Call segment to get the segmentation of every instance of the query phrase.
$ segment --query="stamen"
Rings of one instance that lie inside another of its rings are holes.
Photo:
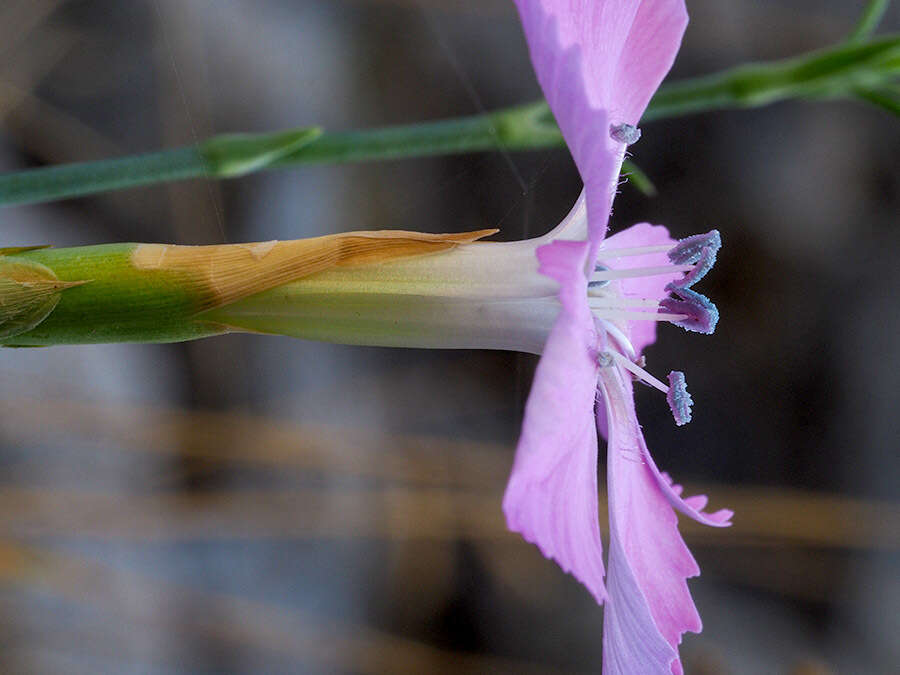
[[[708,249],[711,251],[713,263],[715,260],[715,255],[722,246],[720,231],[714,229],[705,234],[694,235],[680,240],[677,245],[670,250],[668,256],[671,261],[675,264],[681,264],[694,263],[698,262],[704,249]]]
[[[622,306],[633,307],[657,308],[660,301],[650,298],[624,297],[619,300],[619,302]]]
[[[641,136],[641,131],[638,127],[625,123],[615,125],[610,125],[609,132],[612,139],[617,142],[630,145],[638,141]]]
[[[632,361],[637,359],[636,351],[627,336],[614,324],[609,321],[601,319],[599,321],[606,332],[614,338],[619,345],[629,356]]]
[[[675,419],[676,425],[681,426],[686,424],[691,421],[691,407],[693,403],[692,399],[686,388],[686,380],[683,372],[677,371],[673,371],[668,374],[669,388],[667,394],[667,401]]]
[[[597,365],[602,368],[606,368],[613,365],[613,360],[612,353],[608,351],[603,351],[597,354]]]
[[[598,311],[602,316],[597,317],[601,319],[622,320],[638,321],[675,322],[683,321],[691,319],[692,315],[685,313],[653,312],[654,311],[636,311],[620,310],[615,308],[611,308],[603,304],[603,299],[597,298],[591,298],[589,301],[589,308],[597,315]]]
[[[594,306],[600,306],[612,308],[627,307],[653,309],[657,309],[659,305],[659,301],[655,299],[626,297],[615,298],[601,292],[592,293],[590,288],[588,292],[589,301],[602,302],[606,304]]]
[[[599,280],[592,280],[588,282],[588,289],[596,289],[601,288],[606,286],[610,283],[610,279],[603,279]],[[601,264],[596,264],[594,270],[596,272],[604,272],[609,270],[609,268]]]
[[[708,297],[687,288],[679,288],[669,283],[665,288],[676,296],[663,299],[660,303],[660,307],[673,313],[681,313],[686,315],[685,319],[671,321],[676,325],[691,331],[707,334],[713,334],[719,317],[717,308]]]
[[[668,395],[669,387],[633,362],[615,351],[608,352],[617,363],[631,372],[639,379]]]
[[[621,257],[636,256],[662,252],[667,252],[672,250],[671,245],[660,245],[656,246],[637,247],[614,249],[600,249],[598,253],[598,259],[607,260]]]
[[[677,288],[688,288],[704,277],[712,268],[716,260],[716,250],[709,247],[704,247],[700,252],[698,261],[692,270],[685,275],[682,279],[672,283],[671,285]]]
[[[682,265],[672,265],[611,270],[601,266],[602,269],[595,268],[594,272],[591,276],[591,281],[606,280],[611,280],[623,278],[629,278],[670,274],[678,272],[689,272],[694,269],[694,265],[690,264],[684,264]]]

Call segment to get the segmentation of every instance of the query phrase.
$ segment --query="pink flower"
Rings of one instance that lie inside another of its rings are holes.
[[[560,311],[544,347],[528,403],[516,458],[503,503],[508,525],[578,578],[605,608],[603,673],[681,673],[677,648],[685,631],[700,632],[701,622],[685,582],[700,571],[678,532],[675,509],[706,525],[728,526],[731,511],[705,512],[706,496],[680,497],[681,488],[657,468],[645,444],[634,410],[632,380],[638,379],[665,392],[677,424],[689,422],[691,401],[680,372],[672,372],[666,385],[645,371],[641,351],[655,340],[655,322],[663,320],[703,333],[712,333],[719,315],[708,298],[690,289],[713,265],[720,242],[717,231],[674,242],[663,227],[640,224],[604,240],[625,148],[640,135],[636,125],[651,96],[672,63],[688,20],[682,0],[516,0],[540,83],[577,164],[586,189],[567,221],[587,218],[586,239],[575,241],[557,239],[537,249],[541,273],[559,283]],[[598,428],[609,437],[607,466],[610,521],[610,550],[605,584],[598,516],[597,456]],[[570,236],[573,228],[561,226],[554,232]]]

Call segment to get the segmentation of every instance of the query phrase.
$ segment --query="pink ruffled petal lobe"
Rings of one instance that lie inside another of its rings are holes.
[[[708,513],[703,510],[708,502],[708,498],[705,494],[682,498],[683,486],[675,484],[667,472],[660,472],[657,468],[651,457],[649,463],[652,472],[663,494],[672,507],[694,520],[705,525],[715,527],[730,527],[734,512],[727,508]]]
[[[610,544],[609,571],[607,590],[609,599],[604,610],[603,641],[603,675],[633,675],[637,673],[649,675],[674,672],[671,666],[678,658],[677,652],[661,635],[629,563],[627,555],[618,540],[612,540]]]
[[[607,470],[610,514],[610,555],[608,583],[609,598],[604,619],[604,673],[639,673],[667,675],[680,672],[677,649],[684,631],[700,632],[702,624],[685,581],[699,574],[699,568],[677,529],[677,516],[659,483],[661,477],[649,455],[634,410],[629,376],[620,372],[615,366],[600,370],[600,386],[607,410],[609,433]]]
[[[556,241],[538,249],[541,271],[559,282],[562,310],[548,338],[526,406],[522,432],[509,482],[504,496],[503,507],[509,528],[538,546],[545,556],[552,559],[586,586],[598,602],[603,602],[606,596],[598,513],[597,440],[594,416],[597,376],[594,350],[595,334],[586,298],[586,279],[583,272],[588,246],[586,242]]]

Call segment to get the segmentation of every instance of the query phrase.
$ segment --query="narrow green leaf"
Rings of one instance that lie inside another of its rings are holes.
[[[896,116],[900,117],[900,85],[888,88],[876,89],[859,88],[854,91],[857,97],[878,107]]]
[[[322,135],[322,129],[317,127],[308,127],[282,132],[255,134],[231,134],[215,136],[199,145],[199,152],[206,162],[209,175],[226,178],[239,176],[261,170],[307,145]]]
[[[847,36],[847,43],[854,43],[861,42],[867,39],[877,28],[886,11],[890,4],[890,0],[870,0],[866,6],[852,32]]]
[[[66,198],[129,188],[144,185],[175,181],[203,176],[206,170],[204,161],[194,146],[190,146],[134,156],[37,168],[15,173],[0,175],[0,204],[21,204],[53,201]]]
[[[622,168],[621,175],[627,178],[632,185],[647,197],[655,197],[657,194],[657,189],[646,173],[642,171],[639,167],[629,160],[624,160]]]
[[[214,137],[197,145],[115,159],[39,168],[0,176],[0,205],[42,202],[133,187],[201,177],[233,177],[257,171],[307,164],[358,162],[502,150],[515,151],[565,146],[546,101],[540,101],[473,116],[375,129],[323,133],[315,127],[270,134],[237,134]],[[876,93],[895,82],[900,72],[900,35],[884,35],[875,40],[841,44],[785,60],[743,65],[719,73],[661,86],[643,116],[642,122],[716,110],[750,108],[795,98],[864,98],[889,109],[891,101]],[[880,4],[871,2],[867,15],[874,17]]]
[[[767,63],[743,65],[728,71],[661,87],[648,106],[643,121],[683,115],[695,112],[720,109],[754,107],[792,98],[850,96],[854,88],[860,86],[880,86],[896,78],[900,61],[900,35],[889,35],[874,41],[858,44],[844,44],[793,58]]]

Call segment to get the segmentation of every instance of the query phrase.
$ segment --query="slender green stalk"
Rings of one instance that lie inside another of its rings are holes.
[[[890,0],[870,0],[865,8],[853,30],[847,38],[847,43],[857,43],[865,40],[875,31],[883,17],[890,4]]]
[[[900,36],[893,35],[862,44],[843,45],[775,62],[742,65],[725,72],[661,87],[649,106],[642,120],[647,121],[713,110],[756,107],[794,98],[852,96],[852,90],[859,86],[879,86],[895,80],[900,74]]]
[[[563,146],[563,140],[546,104],[542,101],[475,116],[369,130],[322,133],[316,127],[275,133],[216,136],[195,146],[171,149],[143,155],[29,170],[0,176],[0,205],[44,202],[138,186],[200,177],[225,178],[262,170],[307,164],[357,162],[496,150],[514,151]],[[722,109],[756,107],[782,100],[807,97],[856,97],[860,89],[873,92],[895,81],[900,71],[900,35],[890,35],[871,42],[844,44],[785,60],[741,66],[711,75],[662,86],[650,103],[643,120],[648,121]],[[876,3],[871,3],[867,15],[876,16]]]
[[[519,150],[564,146],[563,139],[545,103],[541,101],[477,116],[368,130],[326,133],[314,128],[271,134],[235,134],[214,137],[197,145],[131,157],[33,169],[22,172],[0,175],[0,205],[45,202],[144,185],[194,178],[227,178],[265,169],[282,168],[302,164],[342,163],[454,154],[496,149]],[[272,152],[272,138],[292,137],[293,133],[302,136],[303,143],[287,143],[277,152]],[[233,156],[238,139],[240,143],[237,157]],[[262,150],[258,153],[252,152],[257,144]]]
[[[273,163],[273,167],[284,167],[301,164],[343,163],[455,154],[499,149],[514,151],[564,146],[564,142],[546,102],[540,101],[475,116],[369,130],[327,133],[309,145],[283,157]]]

